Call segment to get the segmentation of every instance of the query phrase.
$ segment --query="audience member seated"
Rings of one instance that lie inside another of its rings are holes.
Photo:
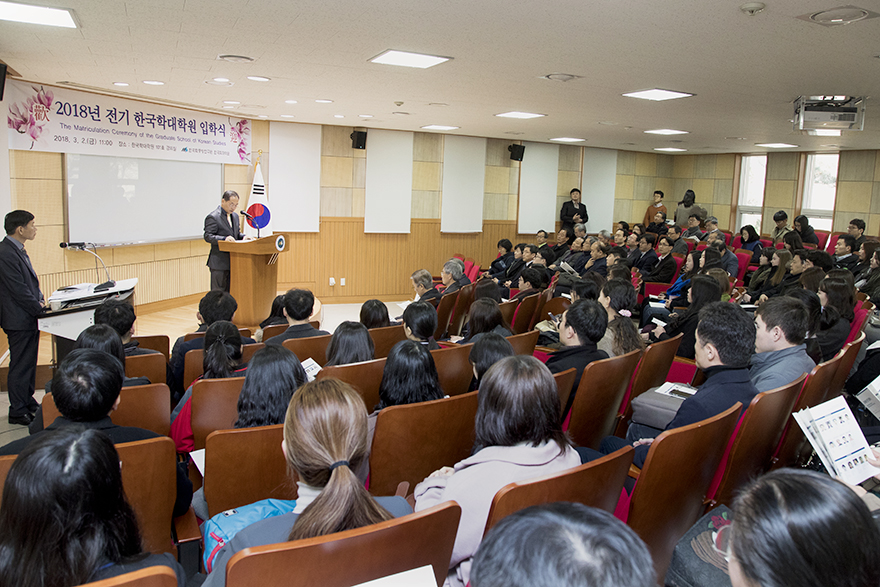
[[[474,343],[487,333],[495,333],[505,337],[513,334],[509,324],[505,322],[498,303],[491,299],[485,298],[473,302],[468,315],[467,336],[457,342],[464,344]]]
[[[625,264],[628,257],[628,253],[626,249],[618,246],[615,246],[610,249],[606,258],[606,265],[609,269],[618,263]]]
[[[642,539],[626,525],[607,512],[576,503],[557,502],[530,507],[505,517],[487,534],[474,557],[470,580],[471,587],[653,587],[657,584],[651,555]]]
[[[688,242],[687,240],[681,238],[683,233],[682,227],[676,224],[672,224],[665,235],[672,240],[673,244],[672,253],[683,255],[687,255],[689,251]]]
[[[372,498],[354,472],[367,458],[367,414],[361,397],[347,384],[332,378],[308,382],[295,392],[286,414],[282,449],[290,470],[296,474],[298,494],[294,511],[255,522],[240,531],[221,548],[214,559],[212,571],[204,582],[205,587],[225,586],[226,565],[235,554],[247,548],[321,536],[369,525],[411,513],[411,509],[402,497],[386,497]]]
[[[771,270],[763,284],[758,290],[745,294],[742,299],[743,303],[755,304],[759,304],[771,297],[782,294],[782,292],[790,287],[797,285],[798,276],[792,276],[788,268],[791,263],[792,255],[790,251],[783,249],[778,249],[773,251],[771,259]]]
[[[533,267],[529,267],[522,272],[518,282],[519,291],[512,299],[520,302],[526,297],[539,293],[542,286],[543,280],[539,269]]]
[[[848,234],[839,236],[835,246],[835,255],[834,260],[836,268],[841,268],[853,271],[858,263],[858,258],[855,253],[858,251],[855,238]]]
[[[609,357],[619,356],[635,350],[641,350],[646,345],[632,321],[632,311],[637,302],[637,297],[631,282],[619,279],[609,279],[602,289],[598,301],[606,310],[608,321],[606,331],[596,347],[601,351],[606,352]]]
[[[696,331],[695,360],[697,367],[703,370],[706,380],[696,393],[685,400],[664,430],[669,430],[692,424],[720,414],[738,402],[742,404],[744,411],[758,391],[750,379],[748,364],[755,348],[755,323],[749,314],[737,305],[723,302],[715,302],[707,305],[699,312],[699,324]],[[643,466],[653,439],[663,431],[641,424],[631,423],[625,439],[607,437],[602,441],[600,451],[606,455],[630,444],[635,446],[634,464],[638,467]],[[588,461],[597,456],[596,452],[582,447],[579,451]]]
[[[877,300],[880,296],[880,248],[877,248],[871,257],[870,264],[870,269],[864,277],[864,281],[859,280],[856,284],[861,292],[866,294],[872,301]]]
[[[68,354],[58,367],[53,378],[52,393],[54,402],[61,415],[43,431],[12,442],[0,448],[0,455],[13,455],[22,453],[28,446],[44,436],[50,436],[61,430],[84,428],[97,430],[105,434],[115,443],[124,443],[160,437],[154,432],[140,428],[118,426],[112,422],[110,415],[119,406],[124,370],[119,360],[108,353],[93,349],[76,349]],[[182,515],[188,510],[192,495],[192,485],[183,469],[178,468],[177,483],[177,497],[174,509],[174,516]]]
[[[521,259],[527,243],[519,243],[514,247],[513,254],[513,259],[507,267],[507,268],[500,272],[490,273],[489,277],[494,281],[502,285],[518,277],[518,273],[521,269],[525,262]]]
[[[800,215],[795,218],[793,224],[794,230],[798,233],[804,243],[811,244],[818,246],[819,244],[819,240],[818,235],[816,235],[813,227],[809,223],[808,217],[804,215]]]
[[[871,269],[871,261],[880,243],[875,240],[865,240],[860,247],[857,254],[859,261],[853,271],[853,275],[856,282],[864,282],[867,278]]]
[[[822,356],[817,334],[822,316],[822,309],[821,302],[817,294],[809,290],[803,289],[793,289],[786,296],[799,300],[803,305],[807,313],[807,326],[805,339],[806,351],[809,357],[818,365],[822,361]]]
[[[585,256],[583,250],[584,238],[577,237],[572,243],[567,251],[556,259],[548,268],[549,269],[556,272],[563,271],[562,265],[563,261],[573,267]]]
[[[651,343],[683,334],[676,355],[688,359],[695,359],[695,348],[697,327],[700,319],[700,311],[705,306],[711,303],[720,301],[721,293],[717,280],[707,275],[697,275],[692,278],[687,297],[689,303],[687,308],[679,314],[670,314],[668,323],[664,326],[657,325],[646,337]],[[754,334],[754,325],[751,332]]]
[[[727,302],[730,300],[731,285],[728,274],[723,268],[715,267],[705,271],[705,275],[712,277],[718,282],[721,293],[720,301]]]
[[[231,295],[225,292],[214,290],[206,294],[199,303],[199,310],[196,315],[200,323],[197,332],[205,332],[210,325],[217,321],[226,321],[231,322],[237,309],[237,302]],[[173,400],[178,400],[184,392],[183,382],[185,359],[185,354],[190,350],[206,348],[203,336],[184,342],[182,337],[176,341],[171,354],[170,362],[174,380],[168,384],[171,389]],[[251,344],[255,342],[252,338],[243,337],[243,344]]]
[[[442,294],[437,290],[433,283],[433,279],[430,273],[424,269],[420,269],[411,274],[411,279],[416,296],[418,301],[427,301],[440,298]],[[366,326],[371,329],[376,326]],[[387,315],[387,307],[386,309],[386,317]]]
[[[203,374],[195,380],[217,379],[246,376],[247,364],[241,362],[242,354],[242,338],[236,326],[230,322],[218,321],[209,326],[204,338],[205,349],[203,363]],[[191,383],[171,414],[171,437],[175,442],[178,452],[187,453],[193,450],[193,435],[191,413],[192,384]]]
[[[880,534],[868,508],[846,485],[824,474],[798,469],[781,469],[763,476],[740,493],[733,505],[733,521],[730,531],[730,549],[729,570],[732,587],[777,586],[783,587],[833,585],[866,587],[880,584]]]
[[[282,325],[287,325],[287,320],[284,314],[284,294],[275,297],[271,305],[270,315],[260,323],[259,328],[253,337],[256,342],[263,342],[263,330],[269,326]]]
[[[791,227],[787,226],[788,217],[786,211],[780,210],[773,215],[773,219],[775,223],[775,228],[772,229],[771,236],[772,242],[774,246],[781,242],[785,234],[792,231]]]
[[[653,217],[652,221],[647,225],[646,230],[648,232],[653,233],[659,236],[664,235],[667,233],[669,227],[666,223],[666,212],[658,211]]]
[[[515,259],[513,251],[513,245],[509,239],[502,239],[497,242],[498,256],[490,265],[489,269],[484,275],[494,278],[504,273],[510,266]]]
[[[548,268],[548,265],[552,264],[555,260],[554,252],[548,248],[543,248],[537,254],[531,268],[539,272],[541,279],[541,288],[546,288],[549,284],[553,274]]]
[[[120,460],[111,440],[98,430],[67,428],[49,434],[41,434],[25,448],[12,465],[5,483],[0,511],[0,576],[4,585],[24,587],[75,586],[154,566],[168,566],[176,573],[179,587],[186,585],[184,570],[170,553],[149,554],[142,551],[141,538],[135,513],[126,500],[122,484]]]
[[[759,307],[755,313],[756,336],[755,353],[750,360],[750,379],[760,393],[790,384],[804,374],[809,374],[816,365],[807,353],[805,342],[808,324],[808,316],[806,308],[799,300],[785,296],[770,299]]]
[[[784,248],[792,252],[799,249],[804,249],[803,241],[800,236],[796,231],[792,230],[791,232],[786,233],[783,237],[783,242]]]
[[[771,247],[767,247],[762,249],[758,258],[758,266],[749,279],[747,285],[747,294],[757,294],[764,286],[769,278],[774,275],[777,268],[771,265],[776,249]]]
[[[331,338],[326,351],[327,362],[325,366],[343,365],[374,360],[374,343],[365,325],[359,322],[349,321],[344,321],[336,329]]]
[[[643,280],[646,282],[671,283],[676,274],[677,263],[675,259],[671,254],[674,242],[666,236],[660,236],[657,248],[658,258],[652,270],[648,273],[643,273]]]
[[[501,290],[497,283],[491,280],[483,279],[476,282],[474,288],[474,301],[486,298],[487,299],[491,299],[500,304],[502,301]]]
[[[689,239],[695,242],[702,240],[705,233],[701,230],[700,225],[702,218],[699,212],[688,215],[687,224],[688,228],[682,233],[682,238]]]
[[[444,264],[440,274],[441,280],[445,288],[442,293],[445,294],[453,293],[459,290],[461,287],[459,280],[464,276],[462,266],[459,264],[457,259],[451,259]]]
[[[107,325],[114,329],[122,340],[125,356],[130,356],[159,353],[157,350],[139,348],[139,342],[131,340],[134,330],[134,324],[136,317],[134,308],[130,303],[116,299],[108,299],[95,308],[94,319],[96,325]]]
[[[473,391],[478,390],[481,381],[487,371],[497,362],[505,357],[515,355],[515,352],[510,342],[504,337],[495,333],[487,333],[476,341],[470,351],[469,356],[469,360],[475,373],[469,391]]]
[[[727,272],[729,276],[736,277],[738,276],[738,257],[725,246],[724,243],[723,238],[717,239],[709,245],[721,253],[721,267]],[[724,237],[723,233],[717,233]]]
[[[383,302],[377,299],[366,300],[361,307],[359,315],[359,320],[360,324],[364,325],[367,329],[387,327],[392,325],[389,315],[387,307]]]
[[[699,265],[702,254],[700,251],[694,251],[688,255],[685,261],[683,270],[674,283],[664,292],[657,295],[665,304],[664,308],[650,306],[651,299],[646,297],[643,302],[640,323],[640,328],[652,322],[654,317],[664,321],[668,321],[668,317],[672,311],[673,304],[683,306],[687,304],[686,299],[692,277],[700,271]]]
[[[755,228],[751,225],[745,225],[740,229],[741,239],[740,248],[750,251],[752,254],[751,263],[757,263],[759,259],[763,246]]]
[[[834,268],[834,260],[830,254],[823,250],[814,250],[808,252],[808,263],[807,268],[814,266],[822,268],[826,273]]]
[[[616,228],[614,233],[612,242],[613,246],[625,247],[627,238],[629,235],[629,231],[622,228]]]
[[[632,268],[637,270],[643,275],[649,275],[653,270],[658,260],[657,253],[654,251],[655,235],[651,234],[644,234],[639,237],[638,246],[638,255],[632,259]]]
[[[281,345],[286,340],[326,335],[331,333],[313,327],[309,322],[314,309],[314,296],[311,291],[303,289],[291,289],[284,295],[284,314],[289,325],[286,331],[265,341],[266,344]]]
[[[460,287],[463,287],[471,283],[471,281],[465,273],[466,266],[463,260],[456,257],[453,257],[450,261],[457,263],[461,272],[461,277],[457,280]]]
[[[798,282],[801,288],[817,293],[820,284],[827,274],[819,267],[811,267],[804,270],[800,275]],[[789,288],[784,295],[790,295],[791,290],[796,288]]]
[[[541,362],[530,356],[514,356],[503,359],[490,368],[481,385],[475,422],[475,444],[472,456],[450,467],[442,467],[415,487],[416,512],[452,499],[460,505],[462,512],[447,580],[447,585],[461,587],[468,584],[472,559],[482,539],[491,503],[497,491],[509,483],[563,471],[579,465],[579,459],[561,426],[559,397],[551,374]]]
[[[563,314],[559,327],[560,342],[564,348],[551,354],[546,363],[551,373],[559,373],[571,368],[576,368],[576,378],[564,412],[568,411],[574,399],[584,368],[593,361],[608,358],[608,353],[597,348],[597,344],[604,336],[608,323],[607,311],[597,301],[579,300],[571,305]]]
[[[710,241],[710,239],[720,239],[722,243],[726,243],[726,235],[719,230],[718,223],[718,219],[714,216],[707,216],[704,221],[704,226],[706,231],[701,238],[702,241]]]
[[[437,327],[437,314],[436,309],[429,303],[420,301],[409,304],[404,311],[402,316],[404,327],[404,333],[408,339],[419,343],[427,347],[428,350],[435,350],[441,348],[433,338],[433,334]]]
[[[598,242],[591,244],[590,258],[586,263],[581,274],[594,272],[604,277],[607,275],[607,257],[611,250],[611,246]]]
[[[556,242],[549,247],[557,257],[565,253],[568,249],[569,235],[566,228],[560,228],[556,235]]]
[[[523,245],[521,258],[519,259],[520,263],[514,263],[511,267],[506,276],[506,280],[502,279],[498,281],[505,287],[508,288],[516,287],[520,276],[523,270],[531,267],[535,259],[539,249],[538,245],[532,244]]]
[[[842,279],[827,277],[820,283],[818,295],[822,306],[822,314],[817,335],[823,362],[831,359],[840,351],[849,335],[851,323],[854,318],[854,303],[852,289],[848,283]]]
[[[853,236],[855,240],[855,247],[853,248],[853,252],[857,251],[860,246],[864,243],[866,239],[864,235],[866,228],[866,224],[864,220],[859,218],[855,218],[850,221],[847,231],[849,235]]]

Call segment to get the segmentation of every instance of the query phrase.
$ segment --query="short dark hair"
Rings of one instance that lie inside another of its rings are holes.
[[[469,355],[469,360],[476,370],[477,380],[477,385],[489,368],[502,358],[515,355],[515,352],[510,342],[500,334],[489,332],[480,337],[472,346]]]
[[[203,296],[199,304],[199,312],[205,324],[209,325],[216,321],[222,320],[231,322],[237,309],[237,303],[233,296],[223,291],[213,290]]]
[[[514,248],[514,250],[519,249],[522,253],[527,245],[527,243],[517,243]]]
[[[122,337],[130,333],[136,318],[134,307],[128,302],[116,299],[108,299],[96,308],[94,315],[95,323],[107,325],[111,327]]]
[[[546,238],[547,234],[547,231],[542,229],[541,229],[536,232],[536,235],[541,234],[543,233]]]
[[[674,246],[674,241],[673,243],[672,239],[667,236],[663,235],[665,236],[661,236],[658,240],[658,243],[661,242],[665,241],[668,246]]]
[[[534,254],[538,254],[537,253],[539,249],[538,245],[534,244],[527,244],[526,246],[525,244],[525,249],[528,249],[530,253]]]
[[[592,279],[587,279],[583,278],[577,280],[572,287],[572,289],[577,295],[579,299],[597,300],[601,289],[601,287],[598,282]],[[596,272],[591,272],[586,275],[591,275]]]
[[[855,218],[850,221],[850,224],[854,226],[858,229],[862,231],[866,230],[866,224],[864,220],[859,218]]]
[[[513,246],[510,240],[505,238],[498,241],[497,246],[498,247],[504,248],[506,252],[510,252],[512,250]]]
[[[60,413],[69,420],[77,422],[95,422],[107,417],[118,397],[124,380],[124,368],[122,363],[115,357],[103,351],[86,348],[72,350],[60,364],[53,377],[51,388],[54,401]]]
[[[694,218],[698,220],[698,221],[702,221],[702,217],[700,213],[699,212],[696,212],[689,214],[688,219]]]
[[[849,248],[851,253],[856,252],[856,238],[849,234],[843,234],[838,237],[838,240],[843,241],[844,245]]]
[[[644,234],[640,235],[639,240],[645,240],[648,244],[652,246],[654,245],[656,240],[656,236],[652,233],[642,233]]]
[[[360,322],[344,321],[335,330],[328,344],[326,355],[327,361],[325,366],[343,365],[348,364],[373,360],[375,349],[373,340],[366,326]]]
[[[659,194],[661,197],[662,199],[664,196],[664,192],[660,190],[656,190],[652,193],[657,194]]]
[[[35,217],[33,214],[25,210],[13,210],[6,215],[4,221],[4,227],[7,235],[11,235],[14,234],[17,228],[27,226]]]
[[[808,253],[808,259],[814,266],[819,267],[825,271],[826,273],[832,269],[834,265],[833,259],[827,251],[821,250],[813,250]]]
[[[490,298],[484,298],[472,302],[468,315],[468,335],[473,336],[477,334],[490,332],[498,326],[506,327],[504,319],[498,303]]]
[[[626,249],[621,246],[614,246],[616,247],[611,247],[607,254],[608,255],[614,255],[618,260],[623,259],[624,261],[628,257],[628,253]]]
[[[239,194],[235,191],[231,190],[226,190],[222,195],[222,200],[224,201],[228,201],[234,197],[235,198],[239,198]]]
[[[271,425],[283,424],[288,406],[293,393],[309,380],[299,360],[293,352],[281,345],[267,345],[255,353],[249,362],[245,379],[238,400],[238,415],[234,428],[246,428]]]
[[[536,269],[532,267],[527,267],[529,268],[524,269],[520,275],[520,278],[526,283],[530,284],[534,288],[540,288],[542,284],[542,280],[540,272]]]
[[[609,254],[613,247],[610,245],[597,241],[596,245],[598,250],[605,256]],[[622,248],[621,246],[616,248]]]
[[[721,253],[722,257],[728,252],[728,250],[723,241],[716,240],[709,246]]]
[[[607,512],[578,503],[556,502],[526,508],[504,518],[486,535],[474,557],[470,580],[473,587],[558,587],[563,585],[582,587],[650,587],[657,584],[654,567],[648,547],[633,530]]]
[[[607,273],[608,279],[616,278],[629,279],[632,277],[631,270],[625,262],[617,263],[608,268]],[[602,277],[595,272],[589,272],[584,276],[596,275]],[[603,281],[602,285],[604,285]]]
[[[747,366],[755,348],[756,331],[754,322],[750,315],[737,304],[717,301],[706,305],[699,311],[699,322],[697,328],[697,334],[704,345],[711,344],[717,349],[720,360],[727,367],[742,368]]]
[[[359,315],[359,320],[367,329],[376,328],[387,327],[391,325],[387,306],[381,301],[377,299],[372,299],[366,301],[361,307]]]
[[[630,227],[629,223],[625,221],[621,220],[622,221],[618,221],[618,223],[623,230],[627,232],[629,231]]]
[[[805,269],[799,276],[798,282],[802,287],[815,293],[818,292],[821,283],[827,274],[820,267],[814,266]]]
[[[437,326],[437,313],[435,308],[428,302],[419,301],[409,304],[405,309],[402,316],[403,322],[411,331],[413,336],[421,340],[427,340],[432,337]]]
[[[111,326],[104,324],[97,324],[89,327],[82,331],[77,338],[75,344],[75,348],[80,349],[93,349],[105,352],[114,357],[124,365],[125,361],[124,347],[121,338],[118,334]]]
[[[562,428],[560,401],[554,379],[547,367],[533,356],[516,355],[501,359],[488,370],[481,382],[475,424],[475,438],[474,453],[489,446],[513,446],[524,443],[537,446],[554,440],[562,452],[572,445]]]
[[[786,233],[783,237],[783,243],[789,245],[793,250],[798,249],[802,249],[804,246],[800,233],[793,230]]]
[[[495,281],[490,279],[481,279],[476,282],[473,289],[475,301],[480,299],[487,298],[491,299],[499,303],[502,301],[501,289]]]
[[[579,299],[570,306],[566,312],[565,317],[566,324],[574,329],[581,343],[584,344],[588,341],[596,343],[604,336],[608,321],[607,311],[596,301]]]
[[[582,191],[578,188],[573,188],[570,190],[570,194],[572,194],[576,192],[580,194],[581,192]]]
[[[792,251],[792,257],[799,257],[802,263],[808,259],[809,255],[809,251],[805,249],[797,249]]]
[[[803,343],[806,336],[808,325],[808,316],[806,308],[802,302],[793,298],[785,296],[776,296],[767,300],[757,308],[755,314],[761,318],[768,330],[779,326],[785,336],[786,341],[795,345],[799,345]]]
[[[379,389],[380,403],[376,406],[380,409],[391,406],[411,404],[444,398],[433,357],[425,346],[415,341],[403,340],[394,345],[387,358]]]
[[[787,220],[788,216],[787,214],[784,210],[780,210],[775,213],[774,212],[773,218],[774,222],[778,222],[780,221]]]
[[[285,293],[285,302],[284,300],[285,309],[289,318],[300,321],[308,319],[312,314],[314,306],[314,296],[311,291],[304,289],[292,289]]]
[[[544,247],[535,254],[540,256],[546,261],[547,265],[551,264],[555,261],[556,257],[553,251],[546,247]]]
[[[682,227],[678,224],[674,224],[668,228],[670,230],[680,235],[683,231]]]

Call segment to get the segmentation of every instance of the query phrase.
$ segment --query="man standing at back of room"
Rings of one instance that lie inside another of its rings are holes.
[[[211,248],[207,262],[211,275],[211,290],[217,290],[229,292],[230,280],[230,254],[220,250],[218,243],[222,241],[228,241],[232,242],[244,239],[244,235],[240,232],[240,224],[238,216],[235,212],[239,202],[239,195],[234,191],[228,190],[223,193],[219,206],[204,219],[204,240],[210,244]]]
[[[7,384],[10,405],[8,419],[9,423],[27,426],[31,422],[38,407],[37,401],[33,400],[39,343],[39,332],[37,328],[37,316],[43,309],[44,299],[39,287],[39,281],[25,248],[25,243],[35,238],[37,230],[33,213],[23,210],[15,210],[6,215],[4,225],[7,235],[0,244],[0,324],[8,339],[10,358]]]

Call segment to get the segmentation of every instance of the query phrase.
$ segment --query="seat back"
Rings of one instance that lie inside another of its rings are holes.
[[[533,355],[539,335],[539,331],[534,330],[531,331],[506,337],[514,349],[515,354],[520,355]]]
[[[735,254],[737,258],[738,264],[738,269],[736,277],[737,282],[742,283],[750,262],[752,256],[751,252],[746,251],[744,252],[736,252]]]
[[[630,387],[624,397],[619,414],[616,435],[623,437],[626,431],[627,423],[632,418],[632,409],[631,404],[634,399],[652,387],[656,387],[664,383],[671,367],[682,338],[683,333],[669,339],[650,344],[645,350],[633,376]]]
[[[549,287],[539,295],[538,302],[533,313],[532,319],[529,324],[528,330],[534,329],[536,323],[542,319],[543,310],[547,302],[552,299],[553,289]]]
[[[510,483],[498,491],[493,499],[489,512],[484,535],[504,517],[531,506],[555,502],[570,502],[579,503],[613,513],[634,456],[634,447],[628,446],[608,455],[569,470],[519,482]]]
[[[553,374],[554,380],[555,380],[560,401],[560,414],[564,419],[565,413],[565,409],[568,404],[568,400],[571,394],[577,374],[577,371],[574,367],[558,373]]]
[[[866,337],[865,333],[862,330],[852,342],[848,342],[839,353],[841,358],[833,379],[822,401],[825,401],[837,396],[842,390],[845,383],[855,363],[857,357]]]
[[[566,311],[571,304],[569,299],[562,297],[554,297],[545,304],[538,321],[547,319],[551,319],[551,315],[555,316],[560,315]]]
[[[778,443],[786,423],[806,378],[806,374],[786,386],[758,394],[752,400],[739,424],[738,429],[733,436],[708,493],[711,505],[722,504],[730,507],[736,492],[762,473],[769,467],[774,450]]]
[[[301,362],[311,358],[316,361],[319,365],[324,366],[327,361],[326,353],[332,334],[301,338],[288,339],[283,341],[282,345],[293,352]]]
[[[831,232],[827,231],[814,229],[814,231],[819,240],[818,247],[821,250],[823,250]]]
[[[571,409],[571,415],[568,431],[576,445],[597,449],[602,439],[613,432],[619,411],[630,380],[642,354],[641,350],[635,350],[617,357],[590,362],[584,370]]]
[[[420,512],[360,528],[314,538],[246,549],[233,556],[226,568],[226,587],[302,587],[320,585],[324,587],[348,587],[431,564],[438,585],[442,584],[446,577],[462,509],[454,502],[446,502]]]
[[[368,331],[374,343],[374,358],[382,358],[387,357],[390,351],[397,343],[406,339],[403,324],[379,328],[373,328]]]
[[[86,583],[82,587],[178,587],[178,582],[177,577],[173,569],[167,566],[161,565],[157,565],[98,581]]]
[[[473,297],[474,284],[469,284],[460,288],[448,330],[449,336],[459,336],[465,323]]]
[[[737,421],[742,405],[738,402],[721,414],[697,423],[663,432],[653,442],[631,496],[626,522],[646,543],[652,555],[657,577],[665,577],[675,544],[701,515],[706,494]]]
[[[198,338],[202,338],[206,335],[206,331],[202,331],[200,332],[196,332],[186,333],[184,336],[184,343],[194,339]],[[240,335],[244,337],[250,338],[252,335],[251,330],[247,328],[238,328]]]
[[[521,334],[528,331],[537,305],[539,301],[540,294],[532,294],[522,299],[517,309],[514,317],[514,321],[512,325],[514,334]]]
[[[325,367],[317,374],[316,379],[322,379],[328,377],[336,378],[349,384],[359,393],[364,401],[367,411],[371,413],[379,401],[379,390],[387,357],[365,362],[343,365]]]
[[[295,481],[288,476],[288,466],[281,449],[283,438],[283,424],[269,426],[229,430],[220,430],[210,433],[205,444],[205,472],[203,485],[205,499],[211,516],[232,508],[243,506],[266,498],[295,499],[297,494]]]
[[[473,376],[473,368],[469,360],[469,353],[474,344],[464,344],[430,351],[436,367],[441,388],[446,395],[453,396],[460,395],[468,392]]]
[[[165,358],[161,353],[136,355],[125,357],[125,373],[126,377],[147,377],[151,383],[158,384],[167,384],[166,377],[166,370],[167,362]]]
[[[829,235],[825,249],[832,257],[835,255],[835,251],[836,243],[838,239],[841,235],[846,233],[840,232],[834,232]],[[820,231],[815,231],[818,236]],[[821,235],[820,237],[820,243],[821,241]]]
[[[437,307],[437,326],[435,330],[433,338],[437,340],[443,337],[447,330],[452,312],[456,305],[456,302],[459,296],[460,290],[441,296],[440,301]]]
[[[120,457],[123,486],[127,498],[136,514],[145,550],[153,553],[174,552],[171,531],[173,510],[176,498],[176,451],[174,443],[170,438],[162,437],[115,445]]]
[[[152,384],[150,385],[127,387],[121,389],[119,407],[109,415],[114,424],[121,426],[137,427],[150,430],[162,436],[168,436],[170,432],[170,392],[168,386],[164,384]],[[43,423],[45,428],[61,415],[56,406],[51,393],[46,393],[42,400]]]
[[[370,475],[369,490],[374,495],[393,495],[399,482],[408,481],[413,488],[431,473],[444,466],[450,466],[468,457],[473,447],[475,437],[474,424],[478,404],[477,391],[458,396],[408,405],[386,407],[380,411],[377,418],[370,456]]]
[[[155,350],[161,353],[165,356],[165,360],[168,361],[170,356],[170,340],[168,335],[138,335],[131,337],[131,340],[139,343],[139,348],[146,349]]]
[[[262,340],[264,342],[275,336],[279,335],[285,332],[289,326],[287,323],[283,324],[269,325],[263,329]]]
[[[513,320],[518,304],[518,302],[514,300],[511,300],[506,302],[502,302],[499,306],[504,320],[507,324],[512,324]]]
[[[733,243],[732,245],[734,249],[738,249],[742,248],[742,238],[741,234],[738,233],[734,239],[733,238]]]
[[[185,354],[184,361],[184,370],[183,387],[187,388],[199,377],[204,373],[204,349],[192,349]],[[266,345],[263,343],[254,343],[242,345],[242,363],[248,363],[254,354]]]
[[[195,382],[193,386],[191,404],[191,422],[193,434],[194,451],[205,447],[205,442],[208,435],[216,430],[232,429],[238,416],[237,406],[238,400],[245,378],[240,376],[235,378],[200,380]]]
[[[864,332],[866,320],[870,313],[868,309],[859,307],[855,310],[850,332],[845,342],[849,343],[855,340],[858,336]]]

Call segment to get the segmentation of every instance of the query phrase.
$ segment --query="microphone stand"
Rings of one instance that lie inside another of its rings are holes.
[[[254,220],[254,217],[246,212],[242,210],[241,212],[240,210],[240,214],[246,217],[246,219],[250,220]],[[257,233],[257,237],[259,240],[260,236],[260,227],[256,225]]]
[[[96,292],[105,291],[115,286],[116,282],[111,279],[109,272],[101,257],[95,252],[88,248],[88,244],[91,244],[92,248],[95,248],[94,243],[87,243],[85,247],[76,247],[76,250],[84,251],[89,253],[95,257],[100,262],[104,269],[107,281],[96,286],[94,290]]]

